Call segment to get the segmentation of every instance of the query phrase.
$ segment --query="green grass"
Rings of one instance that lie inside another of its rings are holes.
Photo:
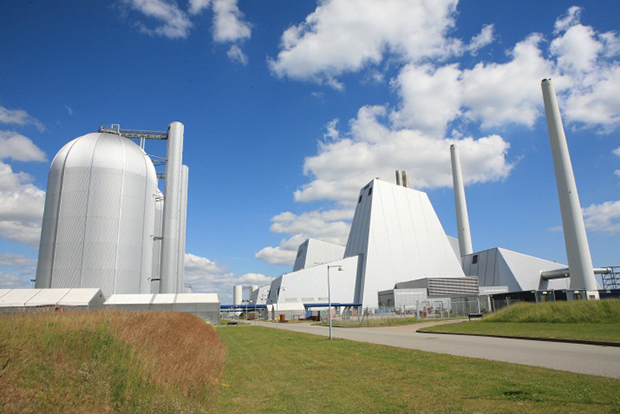
[[[90,413],[113,412],[140,413],[207,412],[217,407],[224,357],[224,347],[212,328],[196,317],[177,313],[107,312],[43,312],[32,314],[0,314],[0,413]]]
[[[220,403],[220,413],[252,412],[257,413],[476,413],[620,412],[620,381],[612,379],[476,359],[465,358],[336,339],[331,342],[323,337],[253,326],[237,329],[217,328],[227,347],[227,361]]]
[[[612,299],[611,300],[558,302],[517,304],[485,317],[482,321],[476,321],[422,328],[422,332],[441,332],[506,336],[533,337],[610,342],[620,343],[620,300]]]

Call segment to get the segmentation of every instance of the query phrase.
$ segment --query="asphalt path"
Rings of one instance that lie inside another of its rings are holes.
[[[542,367],[579,373],[616,378],[620,378],[620,347],[527,340],[457,335],[419,333],[415,331],[422,326],[418,324],[409,326],[389,327],[333,328],[333,337],[362,342],[440,353]],[[302,323],[278,323],[278,329],[325,336],[329,335],[328,327]],[[275,328],[276,323],[260,322],[260,326]]]

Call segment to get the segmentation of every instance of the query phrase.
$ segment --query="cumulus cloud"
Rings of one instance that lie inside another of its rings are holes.
[[[467,50],[473,55],[477,54],[478,50],[492,43],[494,39],[494,24],[484,25],[479,34],[475,36],[467,46]]]
[[[10,253],[0,254],[0,269],[0,288],[6,289],[17,288],[24,288],[29,287],[36,271],[35,267],[37,262],[36,260],[22,255]]]
[[[0,162],[0,237],[10,240],[27,243],[34,247],[38,246],[41,228],[41,223],[45,198],[45,192],[35,186],[32,182],[32,177],[27,174],[13,171],[10,165]]]
[[[379,121],[388,113],[385,106],[367,106],[360,109],[357,117],[350,122],[350,130],[346,137],[330,142],[321,144],[317,155],[305,158],[304,173],[312,178],[311,182],[303,186],[295,192],[295,200],[300,201],[333,200],[345,204],[354,204],[360,188],[375,177],[391,177],[396,169],[409,170],[411,186],[420,189],[434,188],[451,185],[450,158],[449,145],[456,144],[462,148],[462,161],[466,183],[497,181],[507,178],[512,166],[505,158],[509,145],[499,135],[492,135],[478,139],[470,137],[458,139],[443,139],[434,137],[413,129],[392,129]]]
[[[292,234],[292,236],[281,240],[278,246],[268,246],[256,253],[255,257],[268,263],[288,266],[294,263],[299,245],[309,238],[313,238],[344,246],[347,240],[351,220],[354,214],[354,207],[306,212],[298,215],[291,212],[285,212],[273,217],[270,231],[280,234]]]
[[[218,42],[235,42],[241,40],[250,38],[251,34],[251,25],[243,20],[243,15],[239,9],[237,4],[238,0],[213,0],[214,22],[213,21],[214,40]]]
[[[0,131],[0,160],[11,159],[18,161],[39,161],[43,162],[47,161],[45,153],[39,148],[28,138],[22,135],[12,131]]]
[[[238,0],[189,0],[187,11],[182,10],[174,0],[123,0],[127,6],[156,22],[150,26],[140,20],[136,23],[141,32],[155,36],[162,36],[173,39],[188,37],[194,25],[192,20],[204,10],[209,9],[213,11],[212,33],[214,41],[220,43],[238,43],[251,38],[251,24],[245,20],[243,15],[238,6]],[[241,50],[239,46],[235,44],[228,49],[227,55],[232,61],[246,65],[247,57]]]
[[[0,106],[0,123],[9,124],[13,124],[22,126],[31,125],[38,129],[41,132],[45,131],[44,125],[38,120],[29,114],[25,111],[20,109],[13,109],[13,110]]]
[[[583,209],[584,221],[587,229],[594,231],[604,232],[612,234],[616,232],[620,231],[620,201],[608,201],[601,204],[593,204]]]
[[[232,289],[234,285],[266,285],[271,283],[272,278],[256,273],[249,273],[238,276],[231,272],[228,267],[210,259],[186,252],[184,264],[185,278],[185,283],[192,285],[194,292],[218,293],[221,303],[232,303]]]
[[[346,0],[328,0],[322,2],[303,22],[288,29],[282,34],[280,51],[275,59],[270,60],[270,67],[276,75],[293,79],[325,82],[338,89],[342,85],[334,79],[344,72],[355,72],[366,66],[379,64],[388,52],[407,60],[416,62],[429,58],[444,58],[461,52],[462,46],[459,40],[447,38],[444,34],[453,27],[457,0],[385,0],[378,2],[371,0],[360,0],[353,2]]]
[[[229,50],[228,49],[227,56],[233,61],[239,63],[245,66],[248,62],[248,60],[247,56],[246,56],[238,45],[232,45]]]
[[[124,0],[126,4],[150,18],[157,23],[150,28],[142,22],[137,22],[138,26],[142,32],[147,34],[167,37],[172,39],[179,38],[187,38],[193,25],[187,14],[182,10],[178,6],[175,2],[170,2],[163,0]]]

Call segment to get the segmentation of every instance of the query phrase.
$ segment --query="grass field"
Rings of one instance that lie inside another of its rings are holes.
[[[441,332],[506,336],[534,337],[611,342],[620,343],[620,300],[613,300],[536,303],[518,304],[504,309],[494,314],[486,316],[482,321],[468,322],[424,328],[423,332]]]
[[[217,328],[227,347],[227,361],[219,409],[223,413],[253,412],[258,413],[461,413],[507,413],[588,412],[607,413],[620,412],[620,381],[612,379],[496,362],[443,355],[336,339],[331,342],[323,337],[253,326]]]
[[[125,312],[43,312],[31,314],[0,314],[0,413],[90,413],[123,412],[128,413],[209,412],[216,410],[224,362],[224,347],[213,328],[194,316],[175,313]]]

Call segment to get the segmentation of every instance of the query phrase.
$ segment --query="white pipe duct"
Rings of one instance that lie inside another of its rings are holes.
[[[177,282],[177,293],[184,293],[184,263],[186,244],[186,234],[187,212],[188,188],[188,178],[189,170],[187,166],[183,165],[182,170],[180,210],[179,240],[179,246],[178,251],[179,255],[178,259]]]
[[[180,122],[172,122],[168,128],[167,151],[167,159],[166,163],[163,222],[162,256],[160,282],[160,293],[177,293],[177,281],[179,250],[180,205],[181,201],[182,162],[184,127]]]
[[[570,277],[570,272],[569,268],[560,268],[562,269],[557,269],[545,271],[542,271],[540,275],[543,280],[547,280],[556,279],[566,278]],[[612,269],[608,267],[601,268],[594,268],[593,270],[594,274],[608,274],[612,273]]]
[[[591,257],[576,185],[569,153],[556,95],[550,79],[544,79],[542,83],[542,90],[547,121],[550,138],[560,205],[567,256],[571,276],[570,285],[570,290],[586,290],[588,297],[598,298],[598,287],[594,275]]]
[[[462,175],[460,160],[457,147],[454,145],[450,145],[452,168],[454,194],[456,209],[458,232],[459,250],[462,257],[473,253],[473,248],[470,229],[465,193]]]

